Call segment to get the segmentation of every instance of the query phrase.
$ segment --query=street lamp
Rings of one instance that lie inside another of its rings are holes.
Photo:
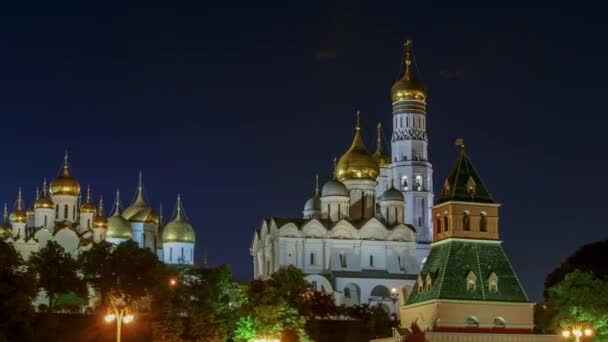
[[[571,338],[569,337],[574,336],[576,342],[580,342],[582,336],[591,337],[594,333],[594,331],[590,328],[584,328],[579,325],[577,325],[572,327],[563,329],[562,332],[562,337],[567,338]]]
[[[171,278],[169,281],[169,286],[172,287],[176,287],[178,282],[176,278]]]
[[[398,309],[397,304],[396,304],[399,298],[399,294],[397,288],[391,288],[391,300],[393,303],[395,312],[395,316],[397,319],[398,313]]]
[[[127,307],[112,307],[104,317],[104,320],[108,323],[112,323],[110,322],[116,321],[116,342],[121,342],[121,331],[122,323],[127,324],[131,323],[134,319],[134,315],[128,312]]]

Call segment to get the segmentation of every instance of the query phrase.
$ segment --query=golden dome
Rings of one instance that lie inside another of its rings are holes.
[[[406,57],[405,61],[406,69],[403,78],[394,83],[391,89],[392,102],[407,100],[411,100],[426,101],[426,89],[423,83],[412,76],[411,69],[411,51],[412,41],[408,40],[406,43]]]
[[[166,225],[162,233],[162,242],[165,243],[174,242],[195,243],[195,233],[193,228],[182,216],[182,211],[181,198],[178,194],[177,201],[177,213],[175,219]]]
[[[53,196],[57,195],[61,195],[78,196],[80,193],[80,185],[78,181],[70,175],[70,172],[68,162],[68,157],[67,153],[66,153],[62,170],[60,175],[54,180],[50,184],[50,191]]]
[[[108,228],[106,234],[106,238],[127,239],[132,239],[133,235],[131,224],[124,217],[120,215],[120,207],[119,192],[117,192],[116,205],[115,203],[116,208],[113,215],[107,219],[108,223]]]
[[[54,209],[54,203],[48,194],[48,189],[46,181],[46,179],[44,179],[43,185],[42,194],[41,196],[37,198],[34,204],[34,209]]]
[[[391,159],[389,155],[385,155],[382,149],[382,141],[381,136],[382,138],[381,131],[382,127],[381,123],[378,123],[377,128],[377,146],[376,150],[372,156],[380,168],[385,168],[389,166],[391,162]]]
[[[100,198],[98,208],[97,212],[96,210],[96,215],[94,216],[92,224],[93,228],[97,228],[106,229],[108,228],[108,220],[105,215],[103,207],[103,199],[101,195]]]
[[[10,221],[13,223],[25,223],[27,220],[27,213],[25,209],[23,207],[23,200],[22,195],[20,187],[18,193],[17,202],[15,208],[11,213],[9,217]]]
[[[94,214],[96,213],[96,209],[94,205],[91,200],[90,193],[90,187],[91,186],[87,187],[87,194],[85,200],[85,201],[80,207],[80,213],[90,213]]]
[[[349,179],[365,179],[376,180],[379,173],[379,168],[377,163],[368,152],[361,138],[359,125],[357,122],[356,132],[351,146],[339,160],[335,168],[336,176],[339,181],[343,181]]]
[[[122,216],[131,222],[153,222],[157,216],[153,209],[146,203],[143,193],[144,193],[142,175],[140,171],[138,184],[137,189],[136,200],[127,208],[123,211]]]

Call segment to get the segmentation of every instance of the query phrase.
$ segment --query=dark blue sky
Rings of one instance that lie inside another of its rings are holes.
[[[410,2],[367,2],[345,1],[264,3],[256,2],[171,2],[134,5],[101,2],[94,4],[28,3],[19,8],[4,7],[0,12],[0,99],[2,170],[0,181],[0,200],[13,203],[17,186],[22,186],[30,204],[36,184],[57,174],[66,147],[70,152],[74,173],[84,186],[91,183],[94,195],[111,198],[115,187],[122,188],[124,202],[132,199],[139,169],[143,171],[148,196],[154,207],[165,202],[165,217],[173,208],[176,194],[181,192],[189,218],[196,229],[198,259],[202,259],[202,248],[207,249],[211,264],[230,263],[239,279],[251,278],[252,264],[248,251],[254,229],[265,216],[299,216],[306,198],[312,194],[314,174],[329,178],[332,158],[344,152],[352,140],[355,109],[361,109],[364,138],[370,150],[373,146],[375,122],[383,120],[387,139],[391,120],[390,86],[400,74],[403,40],[414,38],[418,74],[428,86],[428,120],[431,160],[434,166],[436,191],[458,156],[452,141],[463,136],[478,170],[501,207],[500,233],[513,263],[532,299],[540,299],[544,277],[580,244],[607,237],[601,194],[606,192],[605,126],[607,82],[605,35],[607,30],[603,9],[574,7],[412,7]]]

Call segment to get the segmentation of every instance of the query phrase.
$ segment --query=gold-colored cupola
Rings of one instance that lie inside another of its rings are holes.
[[[76,179],[71,176],[71,174],[68,162],[68,155],[66,151],[63,165],[62,170],[57,178],[53,180],[50,184],[50,191],[53,196],[58,195],[78,196],[80,193],[80,184]]]
[[[415,100],[425,102],[427,93],[425,85],[421,81],[414,78],[411,68],[412,60],[412,40],[407,40],[405,44],[406,51],[405,64],[405,71],[404,76],[392,85],[391,92],[392,101],[394,102],[410,100]]]
[[[356,112],[357,118],[357,122],[355,135],[352,143],[350,147],[339,160],[335,168],[336,175],[338,180],[341,181],[352,179],[365,179],[376,180],[379,173],[379,165],[369,153],[364,144],[360,132],[359,119],[360,111]]]

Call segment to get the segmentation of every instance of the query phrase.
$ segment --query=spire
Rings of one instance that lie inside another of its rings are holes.
[[[47,197],[48,193],[48,187],[46,177],[43,180],[43,184],[42,195],[43,197]]]
[[[182,209],[181,196],[179,193],[177,196],[177,204],[176,209],[177,213],[175,219],[175,221],[182,220]]]
[[[460,149],[460,154],[452,171],[446,180],[437,204],[449,201],[458,201],[482,203],[496,203],[492,197],[474,166],[465,148],[463,138],[458,138],[455,143]]]
[[[319,195],[319,177],[317,173],[315,176],[315,197],[318,197]]]
[[[410,80],[411,78],[411,65],[412,61],[411,56],[412,41],[410,40],[406,40],[405,47],[406,48],[405,65],[406,67],[404,77],[405,80]]]
[[[382,148],[382,142],[381,138],[382,132],[382,124],[379,122],[378,121],[377,128],[377,147],[376,152],[381,152]]]
[[[360,112],[361,111],[357,110],[356,115],[356,130],[359,131],[360,129]]]
[[[40,198],[40,196],[39,187],[36,187],[36,193],[35,198],[36,200]]]
[[[68,152],[66,149],[65,152],[63,165],[62,172],[62,176],[70,176],[69,169],[68,156]]]
[[[18,193],[16,206],[16,210],[23,210],[23,198],[22,194],[21,187],[18,188]]]
[[[119,216],[120,214],[120,193],[118,188],[116,192],[115,205],[115,210],[113,216]]]
[[[103,197],[104,196],[100,195],[98,207],[97,214],[97,216],[105,216],[103,204]]]
[[[334,156],[333,163],[333,180],[337,180],[337,157]]]
[[[143,189],[144,191],[143,183],[143,179],[142,172],[140,169],[138,176],[138,182],[137,189],[136,202],[145,202],[143,195]]]
[[[87,191],[85,201],[85,203],[91,203],[90,189],[90,185],[87,185]]]
[[[8,213],[7,204],[5,201],[3,211],[3,223],[4,223],[8,222]]]
[[[159,211],[159,225],[162,226],[163,218],[163,206],[161,201]]]

